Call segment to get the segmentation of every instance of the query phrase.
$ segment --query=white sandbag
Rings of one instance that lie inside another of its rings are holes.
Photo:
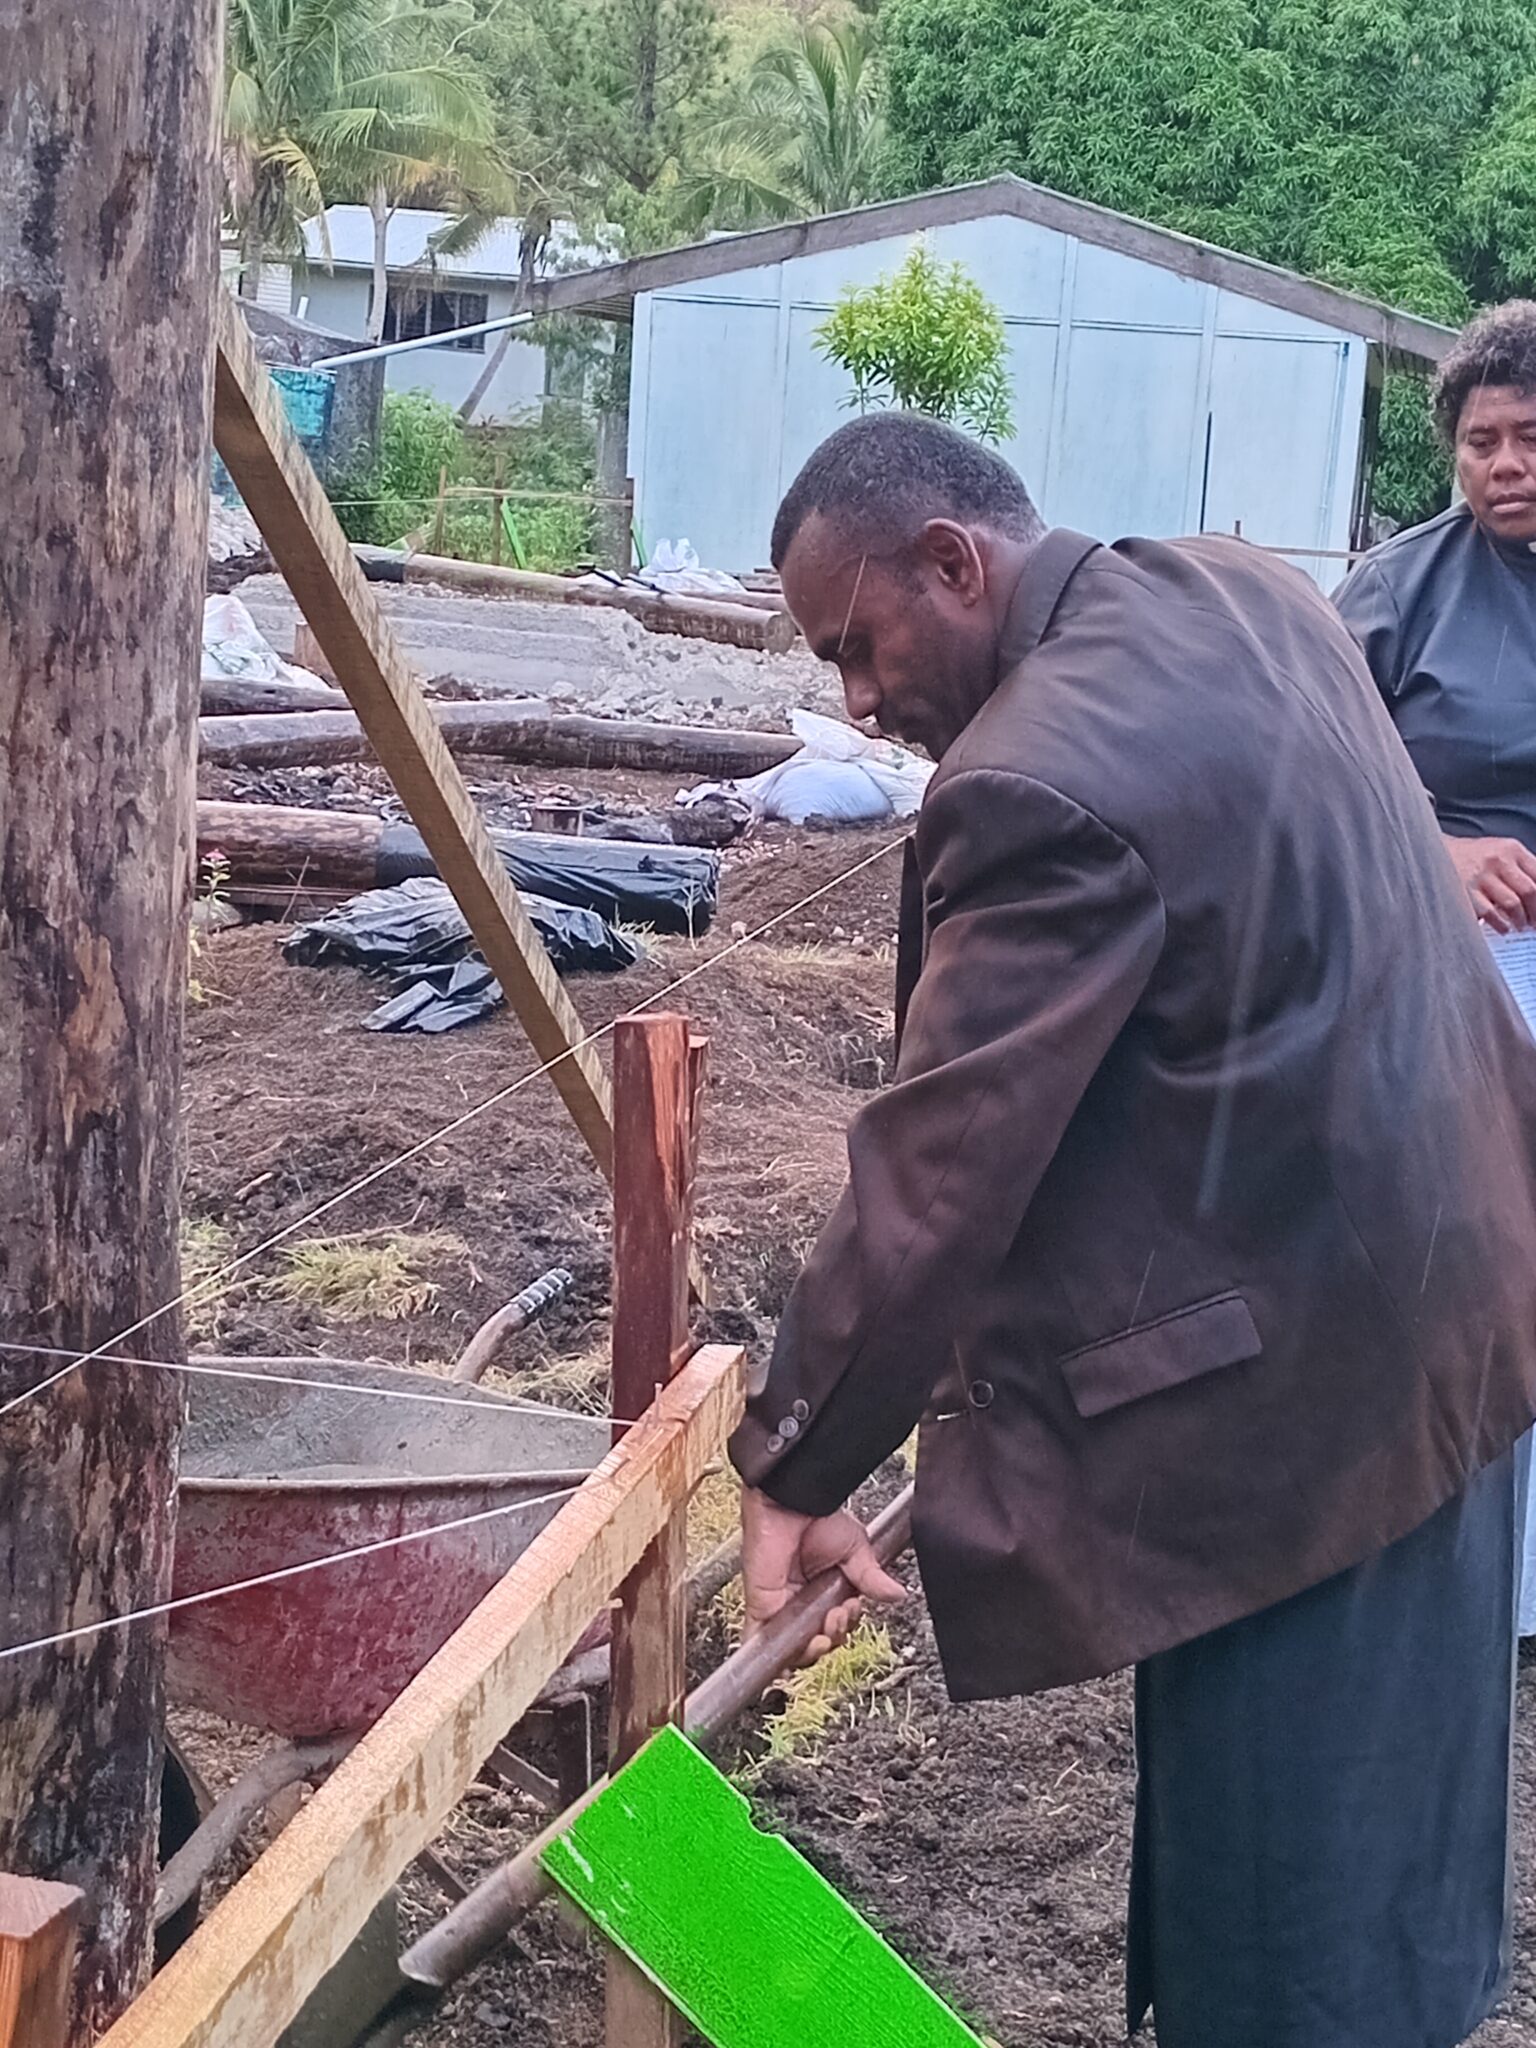
[[[232,594],[205,597],[201,666],[202,681],[244,679],[309,685],[331,694],[322,679],[306,669],[284,661],[261,633],[245,605]]]
[[[803,825],[812,819],[841,824],[870,823],[913,814],[919,807],[934,766],[893,742],[871,738],[849,725],[813,712],[796,710],[790,721],[803,746],[790,760],[762,774],[735,782],[705,784],[679,793],[678,802],[686,806],[712,795],[733,796],[748,803],[755,817]]]

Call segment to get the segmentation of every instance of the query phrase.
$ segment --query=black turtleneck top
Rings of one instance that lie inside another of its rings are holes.
[[[1496,541],[1479,527],[1466,505],[1458,505],[1424,524],[1394,536],[1363,559],[1340,587],[1334,602],[1357,640],[1447,835],[1514,838],[1536,854],[1536,544]]]

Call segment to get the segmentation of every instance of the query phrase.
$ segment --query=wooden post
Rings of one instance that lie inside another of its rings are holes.
[[[583,1026],[499,858],[416,681],[386,624],[307,459],[289,429],[234,301],[220,292],[214,308],[217,340],[214,435],[219,452],[392,782],[541,1061],[556,1061],[551,1077],[602,1172],[612,1174],[612,1140],[607,1079]]]
[[[697,1111],[706,1044],[680,1015],[659,1013],[620,1018],[614,1033],[615,1162],[612,1393],[616,1439],[627,1422],[643,1413],[688,1353],[689,1245],[696,1152]],[[680,1721],[686,1684],[686,1508],[682,1503],[623,1586],[612,1639],[610,1771],[621,1767],[661,1724]],[[616,1950],[608,1958],[605,2031],[608,2048],[676,2048],[682,2038],[680,2021],[668,2001]]]
[[[505,456],[503,452],[498,452],[495,459],[495,483],[492,499],[492,525],[490,558],[493,565],[500,566],[502,554],[503,490],[505,471]]]
[[[115,1338],[177,1297],[180,1051],[192,875],[193,755],[208,516],[209,341],[216,264],[217,0],[127,0],[93,11],[0,2],[0,470],[6,481],[0,593],[0,1314],[5,1343],[58,1347],[66,1359]],[[162,1632],[145,1624],[0,1663],[0,1869],[79,1885],[85,1894],[70,2038],[86,2042],[129,2000],[149,1965],[163,1721]],[[93,1364],[0,1417],[0,1643],[16,1644],[140,1607],[168,1593],[180,1390],[172,1374]],[[59,1369],[59,1356],[0,1353],[0,1407]],[[174,1314],[114,1349],[176,1358],[182,1337]]]
[[[442,466],[440,472],[432,532],[432,551],[436,554],[442,554],[445,524],[445,505],[447,485],[447,468]]]
[[[0,1875],[0,2048],[70,2048],[70,1990],[82,1895],[76,1888],[34,1879]]]

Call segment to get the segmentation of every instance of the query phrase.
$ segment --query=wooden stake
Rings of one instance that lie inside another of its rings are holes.
[[[620,1018],[614,1034],[615,1099],[613,1413],[621,1418],[639,1415],[673,1375],[688,1346],[689,1242],[696,1154],[697,1105],[704,1071],[705,1043],[680,1015],[657,1013]],[[682,1503],[623,1586],[612,1639],[610,1769],[618,1769],[662,1725],[680,1720],[686,1683],[686,1508]],[[608,2048],[678,2048],[682,2026],[671,2004],[616,1950],[608,1958],[605,2029]]]
[[[432,532],[432,552],[441,555],[444,540],[447,479],[447,471],[445,466],[440,468],[440,474]]]
[[[676,1508],[691,1492],[742,1410],[741,1351],[713,1346],[695,1354],[650,1411],[529,1546],[503,1580],[363,1738],[288,1827],[101,2042],[97,2048],[270,2048],[408,1862],[435,1838],[452,1806]]]
[[[492,501],[491,559],[493,565],[500,566],[502,553],[503,489],[505,470],[505,454],[499,451],[495,460],[495,483]]]
[[[83,1894],[71,1887],[28,1878],[0,1875],[0,2048],[70,2048],[69,2011],[72,1967]]]
[[[275,560],[468,923],[541,1061],[559,1060],[551,1076],[602,1172],[612,1175],[611,1109],[606,1077],[593,1049],[578,1045],[585,1031],[494,848],[420,690],[385,623],[309,463],[290,431],[234,301],[218,294],[214,432],[216,445]]]

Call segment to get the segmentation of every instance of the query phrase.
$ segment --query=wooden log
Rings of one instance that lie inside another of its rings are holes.
[[[70,2048],[70,2011],[72,1972],[83,1895],[76,1888],[36,1879],[0,1875],[0,2048]]]
[[[386,823],[370,814],[205,801],[196,805],[199,859],[219,858],[233,888],[265,883],[296,890],[385,887],[437,872],[427,841],[412,827]],[[706,850],[604,839],[496,831],[491,840],[515,879],[533,894],[596,911],[606,917],[684,935],[706,929],[713,915],[718,878],[717,856]]]
[[[703,1474],[742,1409],[742,1353],[714,1346],[696,1353],[643,1419],[536,1538],[504,1578],[353,1750],[290,1825],[99,2044],[99,2048],[270,2048],[408,1862],[432,1841],[477,1771]]]
[[[552,714],[542,700],[428,701],[428,709],[452,754],[483,754],[541,767],[653,770],[704,778],[736,779],[764,772],[790,758],[802,744],[792,735],[603,719],[573,714]],[[374,751],[356,714],[330,703],[264,715],[204,717],[199,724],[199,758],[211,765],[261,767],[316,766],[374,757]]]
[[[355,891],[378,887],[380,851],[387,827],[372,814],[199,800],[196,807],[198,861],[217,857],[227,865],[232,882],[260,882]]]
[[[640,1415],[672,1377],[688,1348],[689,1246],[697,1147],[697,1115],[707,1045],[679,1014],[653,1013],[621,1017],[614,1031],[615,1139],[612,1364],[612,1408],[621,1438],[624,1418]],[[611,1644],[610,1768],[615,1770],[638,1751],[658,1726],[680,1720],[686,1683],[686,1506],[682,1503],[622,1587]],[[605,2032],[608,2048],[680,2048],[682,2025],[671,2003],[615,1949],[607,1962]]]
[[[200,710],[203,717],[224,719],[277,714],[294,714],[330,711],[349,712],[348,700],[343,692],[318,686],[252,678],[203,678],[200,687]]]
[[[633,586],[620,586],[485,564],[462,562],[427,552],[399,558],[399,577],[391,573],[395,564],[382,564],[391,580],[437,584],[475,594],[548,603],[618,609],[636,618],[648,631],[698,638],[770,653],[786,653],[794,644],[798,630],[787,610],[762,610],[754,604],[659,593]],[[365,571],[376,557],[363,556]]]
[[[611,1103],[604,1069],[491,841],[411,670],[394,641],[303,450],[294,437],[233,301],[220,292],[216,302],[215,442],[280,569],[460,908],[485,958],[604,1176],[612,1171]]]
[[[0,609],[0,1004],[0,1326],[8,1344],[58,1347],[68,1360],[155,1316],[152,1327],[112,1348],[175,1360],[183,1339],[176,1314],[155,1315],[178,1295],[179,1082],[192,850],[191,752],[206,569],[209,338],[216,266],[218,17],[215,0],[121,0],[107,8],[0,6],[0,474],[5,480]],[[85,1891],[70,2037],[89,2041],[133,1995],[150,1962],[163,1725],[163,1631],[140,1625],[3,1663],[0,1677],[0,1869],[77,1884]],[[170,1375],[88,1366],[0,1418],[0,1641],[18,1643],[151,1604],[169,1590],[179,1389]],[[60,1370],[59,1356],[0,1353],[0,1407]]]

